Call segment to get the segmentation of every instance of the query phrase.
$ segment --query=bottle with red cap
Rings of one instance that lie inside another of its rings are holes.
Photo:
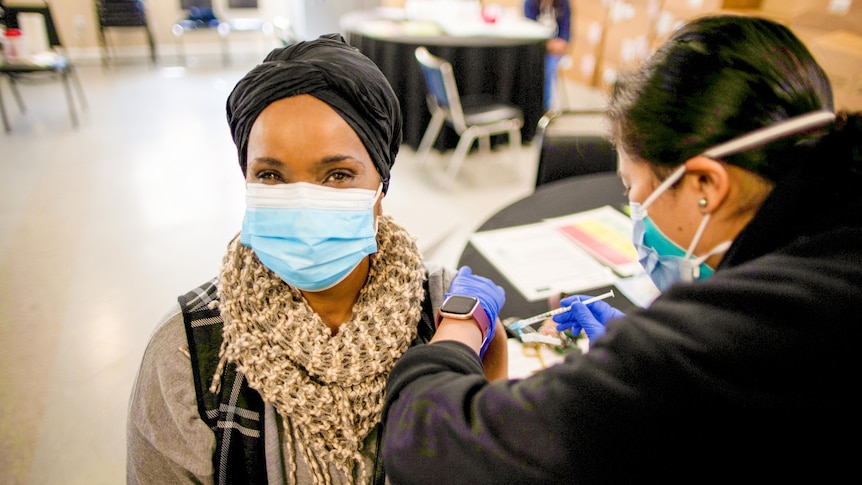
[[[7,61],[11,62],[23,60],[28,54],[26,44],[26,40],[21,30],[17,28],[7,28],[3,40],[3,53]]]

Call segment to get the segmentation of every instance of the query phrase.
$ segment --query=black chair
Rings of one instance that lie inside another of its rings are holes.
[[[3,21],[7,28],[18,28],[18,13],[32,13],[41,15],[44,21],[47,44],[50,48],[49,52],[35,54],[26,59],[12,61],[4,60],[0,65],[0,76],[6,76],[21,113],[25,112],[25,107],[17,85],[20,82],[40,82],[47,79],[61,81],[64,87],[71,119],[73,126],[77,127],[78,123],[72,91],[72,83],[77,88],[79,100],[82,108],[87,108],[83,90],[75,72],[74,66],[65,53],[53,20],[48,2],[44,2],[40,5],[33,6],[27,5],[4,6]],[[2,90],[0,90],[0,111],[6,132],[12,131],[2,98]]]
[[[176,41],[178,57],[182,64],[186,64],[186,57],[184,39],[186,33],[195,32],[215,32],[218,36],[221,45],[223,65],[228,66],[230,62],[229,44],[228,39],[232,33],[259,31],[265,33],[274,31],[274,26],[260,18],[255,17],[233,18],[218,18],[226,12],[221,11],[218,16],[211,0],[180,0],[181,8],[188,13],[187,17],[179,21],[172,26],[171,31]],[[258,0],[227,0],[227,9],[237,9],[257,14]],[[287,31],[279,30],[279,34],[287,36]],[[286,37],[282,37],[282,42],[287,45]]]
[[[536,136],[533,141],[539,147],[537,176],[535,186],[570,177],[600,172],[615,172],[617,168],[617,151],[608,138],[602,125],[604,110],[571,110],[566,111],[549,112],[541,118],[538,124]]]
[[[482,147],[490,147],[490,135],[508,134],[509,142],[513,157],[517,159],[521,142],[521,127],[523,123],[523,113],[517,106],[497,102],[480,96],[462,99],[459,94],[451,63],[429,53],[425,47],[417,47],[415,51],[415,56],[422,70],[428,91],[427,101],[432,117],[417,150],[420,163],[424,162],[444,123],[448,123],[460,137],[454,153],[448,165],[445,184],[447,188],[453,183],[458,171],[473,143],[478,139]]]
[[[99,30],[99,40],[102,51],[102,61],[105,66],[109,60],[109,51],[106,39],[105,30],[111,28],[144,28],[150,51],[150,57],[154,66],[157,61],[157,54],[154,39],[147,20],[146,10],[142,0],[96,0],[95,4]]]

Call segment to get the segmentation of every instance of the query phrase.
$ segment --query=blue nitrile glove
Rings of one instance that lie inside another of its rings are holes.
[[[591,342],[605,334],[605,325],[611,320],[625,316],[625,314],[601,300],[585,305],[581,302],[592,297],[586,295],[572,295],[560,301],[560,307],[573,306],[570,311],[553,316],[553,321],[557,323],[557,330],[562,331],[570,329],[573,335],[577,335],[582,328]]]
[[[486,314],[490,323],[488,338],[480,350],[479,357],[483,357],[485,352],[495,333],[497,316],[505,301],[505,291],[489,279],[478,275],[473,275],[470,266],[462,266],[450,284],[449,292],[445,296],[455,295],[472,296],[478,298],[482,307]]]

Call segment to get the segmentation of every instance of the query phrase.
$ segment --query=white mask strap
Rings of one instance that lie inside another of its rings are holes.
[[[674,171],[667,179],[662,182],[642,204],[641,207],[645,210],[650,205],[663,193],[672,185],[681,179],[685,172],[686,168],[683,163],[679,168]]]
[[[710,214],[706,214],[703,218],[685,254],[685,259],[690,259],[694,250],[700,239],[711,216]]]
[[[374,203],[378,202],[377,201],[381,196],[383,187],[383,183],[381,182],[378,186],[378,187],[375,193],[374,199]]]
[[[700,239],[711,216],[710,214],[706,214],[699,226],[685,255],[685,259],[688,260],[692,257],[694,250]],[[719,244],[704,255],[691,260],[694,265],[698,266],[703,263],[707,259],[713,255],[722,253],[727,251],[732,243],[733,242],[729,240]]]
[[[825,126],[835,120],[835,114],[829,111],[819,110],[784,120],[780,122],[751,132],[715,146],[705,151],[702,155],[716,160],[761,146],[775,140],[811,129]]]
[[[375,205],[381,196],[382,192],[383,185],[382,181],[379,185],[372,203],[372,207]],[[379,224],[379,219],[377,215],[374,215],[374,228],[375,234],[378,234]]]
[[[703,156],[713,159],[718,159],[749,150],[787,136],[826,125],[834,121],[836,115],[830,111],[820,110],[791,118],[775,124],[754,131],[713,147],[704,152]],[[701,237],[710,218],[710,214],[706,214],[703,219],[686,253],[685,259],[689,259]],[[698,266],[712,255],[725,252],[731,246],[731,241],[725,241],[714,248],[705,255],[695,258],[692,262]],[[657,193],[667,188],[668,182],[680,177],[679,168],[650,196],[644,204],[651,203]]]
[[[691,260],[692,266],[696,274],[694,276],[699,278],[700,269],[700,265],[704,263],[708,258],[716,254],[725,253],[730,247],[733,242],[729,240],[721,243],[716,246],[710,251],[706,254],[700,257]]]
[[[781,138],[815,128],[824,126],[834,121],[835,113],[824,110],[819,110],[788,119],[775,124],[754,131],[707,149],[702,155],[712,159],[718,159],[749,150]],[[667,179],[663,181],[641,205],[644,210],[654,202],[657,198],[682,177],[685,171],[685,163],[678,167]]]

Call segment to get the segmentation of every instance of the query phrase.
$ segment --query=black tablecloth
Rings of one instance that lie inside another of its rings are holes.
[[[416,150],[430,120],[430,114],[426,101],[426,86],[414,52],[417,46],[426,46],[431,53],[452,63],[460,95],[488,94],[498,101],[509,102],[521,108],[524,114],[523,142],[531,140],[536,130],[537,122],[544,113],[543,96],[545,40],[487,37],[422,36],[374,37],[347,30],[343,34],[348,42],[374,61],[388,79],[398,97],[404,119],[404,143]],[[440,151],[455,147],[459,136],[450,127],[445,126],[433,147]]]
[[[627,203],[622,183],[615,173],[602,173],[569,178],[543,185],[536,189],[535,193],[508,206],[497,213],[484,223],[476,232],[534,223],[546,218],[558,217],[607,205],[620,209]],[[544,301],[532,302],[526,300],[488,260],[468,242],[460,258],[458,266],[466,265],[471,267],[474,273],[490,278],[506,290],[506,302],[499,315],[502,320],[508,317],[527,317],[549,310],[548,303]],[[617,296],[607,302],[625,313],[636,307],[617,291]],[[582,293],[583,294],[597,295],[608,291],[609,287],[599,287]]]

